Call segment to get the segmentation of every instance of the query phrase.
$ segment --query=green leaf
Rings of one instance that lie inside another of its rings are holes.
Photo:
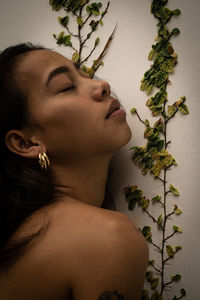
[[[88,33],[87,36],[88,40],[91,36],[91,33]]]
[[[133,210],[137,201],[135,200],[137,199],[130,199],[128,204],[128,208],[131,212]]]
[[[150,200],[149,199],[145,199],[141,202],[143,203],[140,203],[140,206],[144,209],[145,209],[149,206]]]
[[[160,201],[161,200],[161,196],[160,195],[156,195],[156,196],[151,199],[151,200],[153,204]]]
[[[69,19],[69,16],[68,15],[62,18],[60,17],[59,16],[58,20],[62,26],[66,27],[68,23]]]
[[[77,51],[73,53],[72,57],[72,61],[75,63],[77,63],[79,59],[79,53]]]
[[[171,44],[172,43],[168,43],[166,48],[170,55],[171,53],[171,56],[174,52],[174,50]]]
[[[160,215],[159,216],[157,220],[157,224],[159,228],[161,228],[163,224],[163,218],[162,214]]]
[[[146,103],[146,106],[150,107],[153,103],[153,99],[152,101],[153,97],[152,97],[148,99]]]
[[[155,122],[153,128],[155,128],[159,130],[161,132],[163,132],[163,126],[164,128],[163,119],[161,118]]]
[[[101,19],[100,22],[99,22],[102,27],[103,25],[103,21]]]
[[[174,28],[172,31],[173,36],[174,35],[176,35],[180,34],[180,30],[178,28]]]
[[[159,278],[153,278],[151,281],[151,288],[152,290],[156,288],[157,287],[159,282]]]
[[[183,232],[182,228],[179,227],[175,225],[174,224],[173,229],[176,233],[177,232],[182,233]]]
[[[178,110],[183,114],[189,114],[189,110],[186,104],[182,103],[178,106]]]
[[[167,59],[160,65],[160,69],[166,72],[170,73],[172,72],[174,68],[175,60],[173,59]]]
[[[148,242],[152,242],[151,235],[152,237],[151,228],[150,226],[144,226],[142,230],[142,233],[145,238]]]
[[[64,37],[64,31],[61,31],[58,36],[57,38],[58,40]]]
[[[153,278],[153,271],[148,270],[146,273],[146,278],[148,282],[152,282],[151,281]]]
[[[164,71],[160,71],[156,74],[155,81],[155,85],[158,87],[167,80],[168,76],[168,73]]]
[[[182,246],[175,246],[176,253],[177,252],[181,250],[182,250]]]
[[[162,296],[157,292],[157,291],[153,293],[151,297],[151,300],[163,300]]]
[[[174,281],[179,281],[181,279],[181,275],[179,274],[175,274],[177,275],[171,276],[171,280]]]
[[[183,288],[179,290],[181,291],[180,292],[182,296],[186,296],[186,292],[184,288]]]
[[[83,24],[83,19],[81,17],[77,17],[77,24],[80,26],[84,25]]]
[[[149,265],[154,265],[155,260],[149,260]]]
[[[99,43],[100,39],[99,36],[97,39],[96,37],[95,43],[96,47]]]
[[[175,16],[177,16],[181,14],[181,11],[178,9],[176,9],[172,11]]]
[[[141,300],[149,300],[150,299],[148,295],[148,293],[149,295],[148,290],[143,290],[141,298]]]
[[[149,52],[148,59],[149,60],[153,60],[155,54],[155,50],[153,49]]]
[[[150,171],[153,173],[154,177],[158,177],[161,171],[161,166],[157,163],[155,164],[151,167]]]
[[[178,215],[182,214],[182,210],[181,209],[177,207],[177,208],[174,209],[175,214]]]
[[[163,149],[164,145],[164,140],[159,140],[157,144],[156,145],[158,151],[161,151]]]
[[[166,250],[169,257],[173,257],[175,253],[174,254],[174,250],[172,246],[170,245],[166,245]]]
[[[62,40],[62,43],[66,46],[71,46],[72,45],[71,40],[71,35],[65,35]]]
[[[151,93],[154,86],[154,84],[150,84],[146,89],[147,96],[148,95]]]
[[[173,195],[178,196],[180,195],[178,190],[171,184],[170,183],[169,189]]]
[[[167,150],[163,150],[157,154],[159,154],[159,156],[164,157],[169,155],[168,151]]]
[[[95,31],[97,27],[98,23],[99,22],[93,22],[93,24],[91,26],[92,30]]]
[[[90,5],[87,5],[86,8],[87,13],[90,14],[92,11],[92,9]]]
[[[169,116],[171,117],[173,114],[174,116],[174,114],[177,110],[175,106],[173,104],[172,106],[168,105],[168,110],[167,108]]]
[[[165,57],[160,53],[158,53],[155,58],[154,61],[154,65],[158,65],[164,61]]]
[[[151,127],[146,127],[144,133],[144,138],[146,138],[150,137],[153,133],[153,131]]]
[[[162,38],[168,38],[170,34],[170,33],[166,26],[163,25],[163,27],[162,25],[158,31],[159,36]]]
[[[92,10],[93,15],[97,16],[101,15],[100,14],[99,10]]]

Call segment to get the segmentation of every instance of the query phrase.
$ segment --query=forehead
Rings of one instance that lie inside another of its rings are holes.
[[[70,68],[73,68],[73,64],[71,60],[70,60],[58,53],[50,50],[35,50],[27,53],[19,58],[18,63],[17,69],[20,75],[24,77],[22,78],[27,80],[25,81],[33,80],[35,80],[34,81],[39,79],[43,81],[45,80],[51,70],[61,65],[64,65]]]

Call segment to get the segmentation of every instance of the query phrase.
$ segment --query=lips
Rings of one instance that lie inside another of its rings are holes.
[[[120,109],[120,105],[119,101],[118,101],[115,99],[113,99],[107,113],[106,118],[107,120],[113,112]]]

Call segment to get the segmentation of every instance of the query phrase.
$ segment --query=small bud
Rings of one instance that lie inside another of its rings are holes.
[[[131,113],[134,114],[136,113],[136,108],[134,106],[131,110]]]

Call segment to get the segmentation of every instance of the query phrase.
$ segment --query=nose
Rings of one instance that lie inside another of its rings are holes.
[[[92,93],[92,98],[96,101],[103,101],[106,97],[110,95],[110,86],[108,82],[104,81],[97,80],[93,80]]]

